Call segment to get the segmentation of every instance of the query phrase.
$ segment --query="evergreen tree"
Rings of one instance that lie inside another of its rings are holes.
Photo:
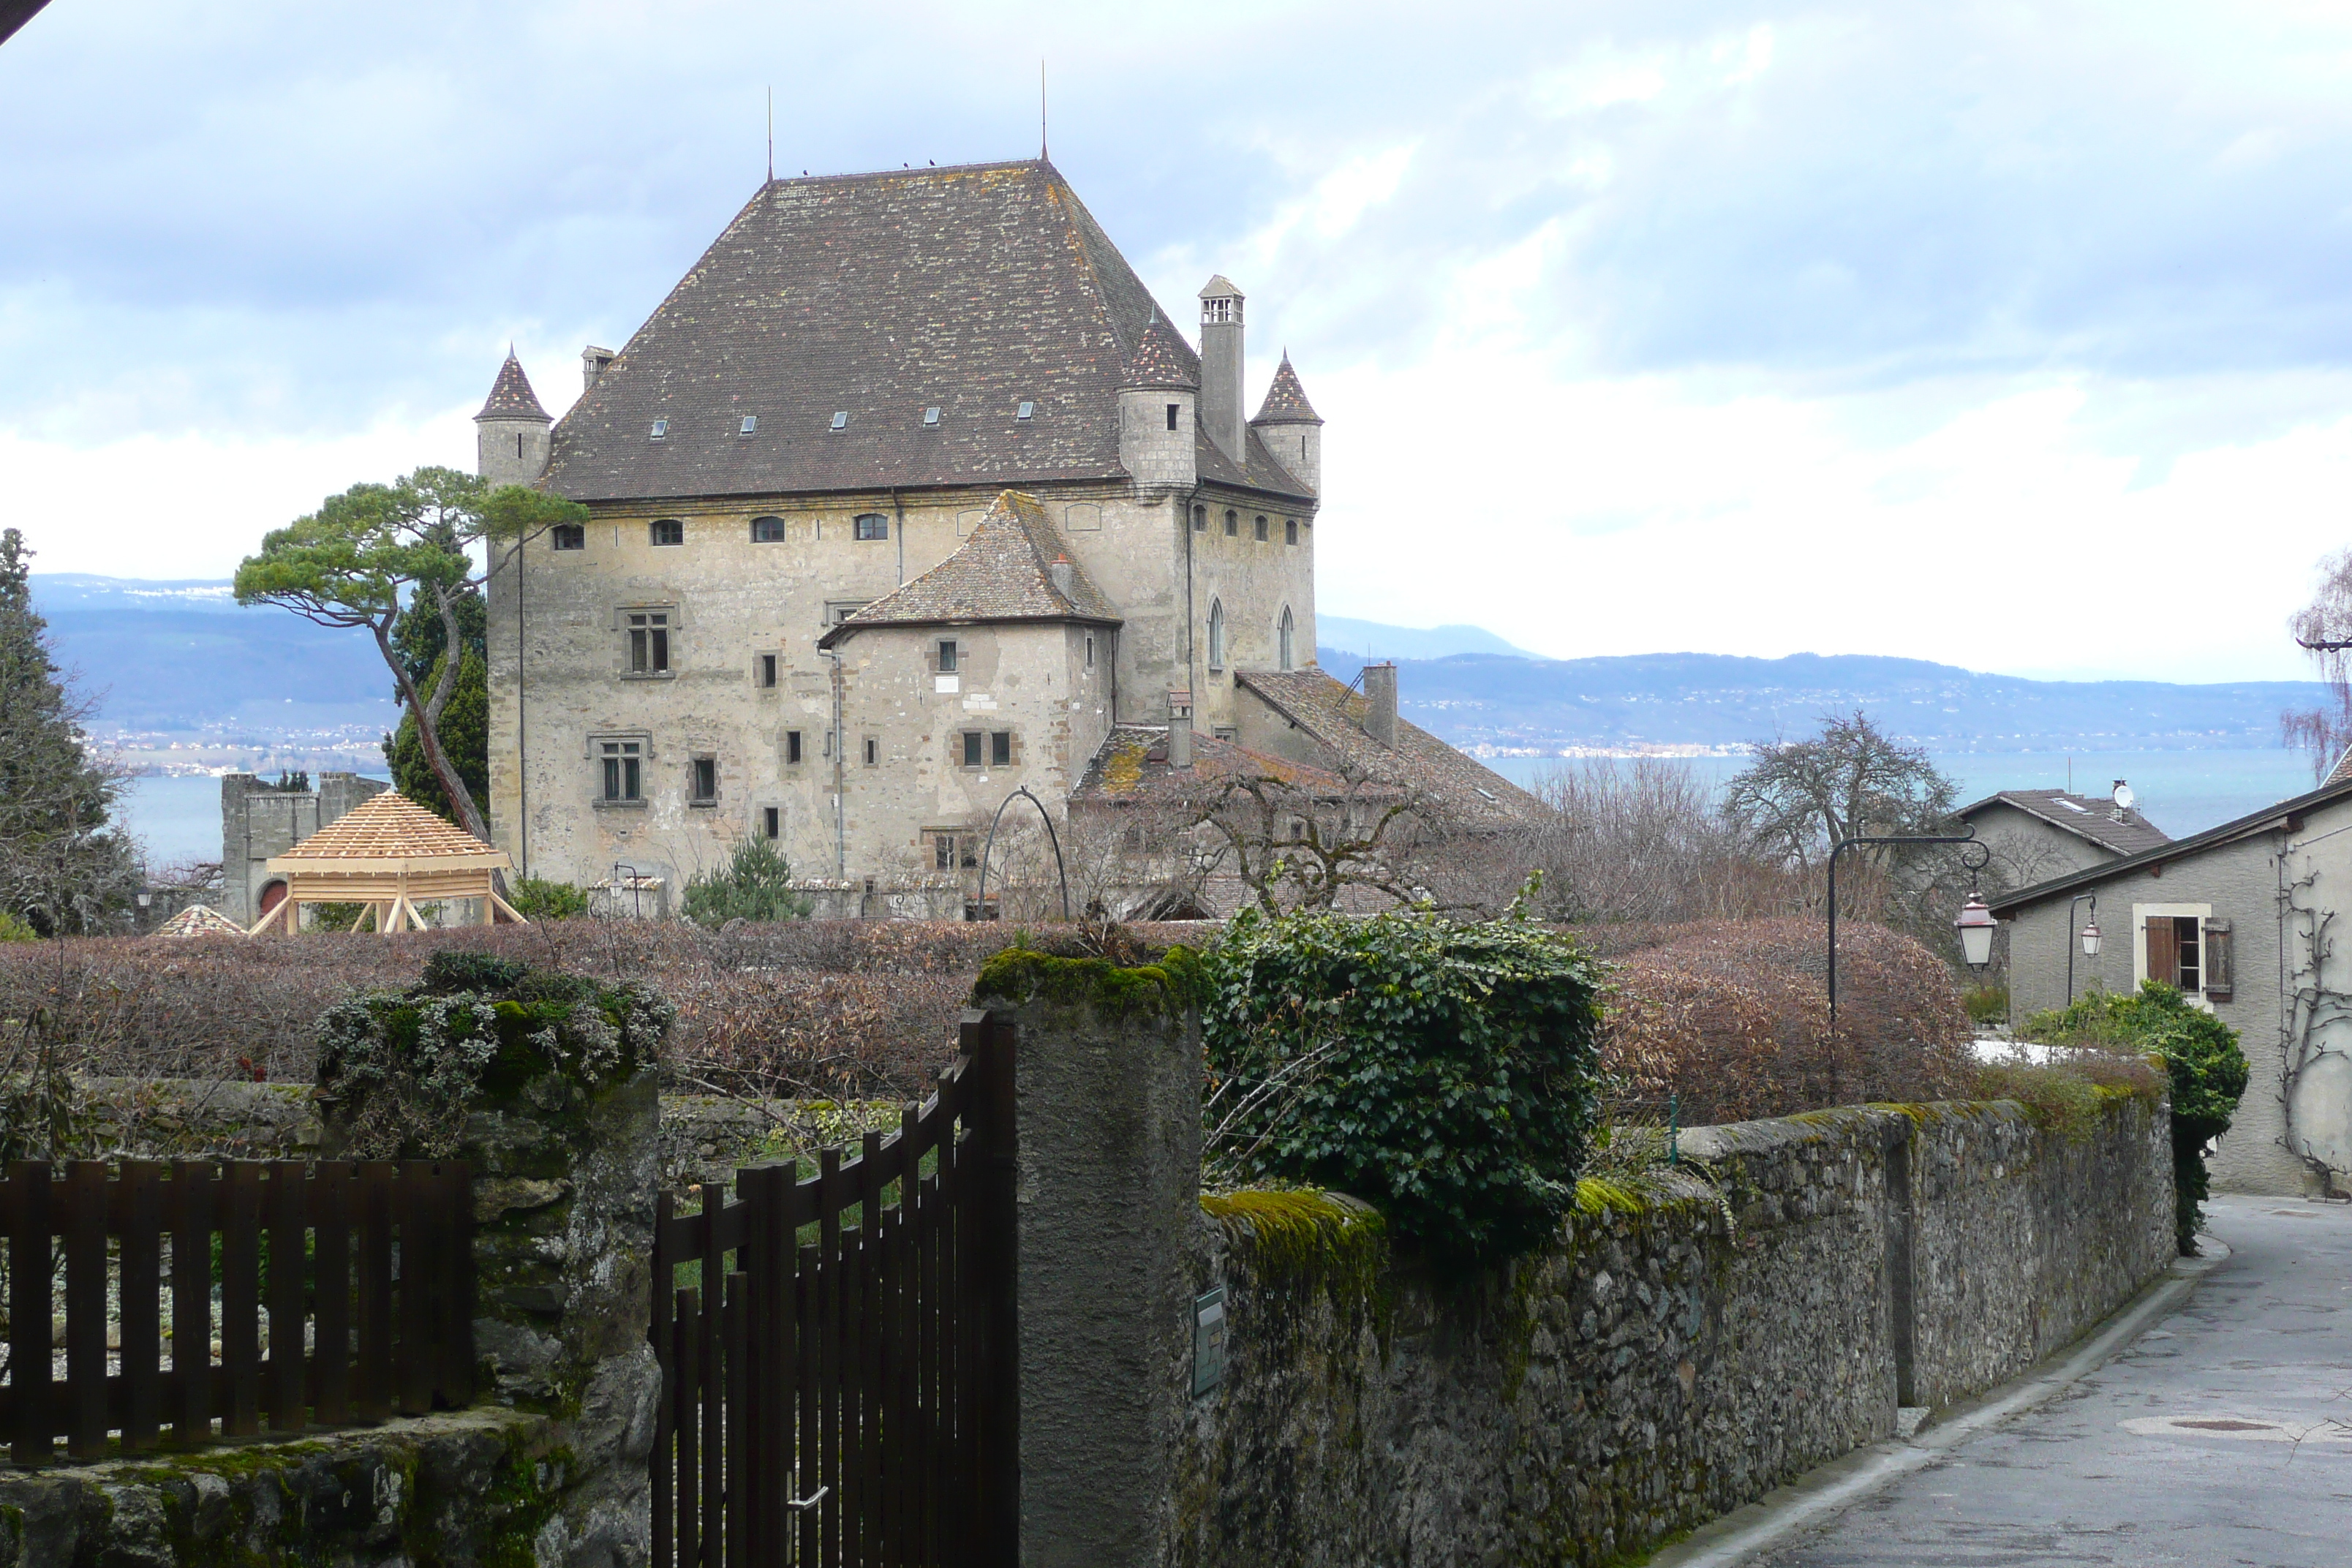
[[[487,679],[487,607],[480,592],[471,589],[454,596],[462,653],[455,687],[439,720],[438,733],[445,754],[478,803],[488,799],[488,695]],[[383,748],[394,787],[408,798],[462,827],[465,821],[446,793],[426,754],[413,710],[404,712],[396,732],[384,738]],[[446,666],[446,627],[438,608],[415,599],[394,624],[391,642],[410,684],[417,689],[439,689]]]
[[[20,917],[44,934],[83,933],[115,929],[136,890],[137,875],[131,846],[108,821],[124,778],[119,768],[87,753],[81,722],[88,710],[70,697],[50,653],[45,620],[33,610],[29,586],[29,552],[18,530],[0,531],[0,911]]]

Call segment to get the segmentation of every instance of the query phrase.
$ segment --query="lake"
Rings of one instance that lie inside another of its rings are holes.
[[[2298,752],[2259,750],[2074,753],[2071,759],[2074,789],[2084,794],[2105,795],[2116,777],[2129,780],[2149,821],[2177,837],[2200,831],[2313,787],[2309,764]],[[158,867],[186,858],[214,859],[221,853],[219,780],[209,775],[134,779],[124,798],[125,816],[133,832],[145,840],[151,862]],[[2063,753],[1957,753],[1933,755],[1933,762],[1958,784],[1964,805],[2003,788],[2067,788],[2070,758]],[[1523,785],[1576,762],[1562,759],[1498,758],[1488,764]],[[1708,784],[1719,784],[1744,765],[1740,757],[1701,757],[1681,760]]]

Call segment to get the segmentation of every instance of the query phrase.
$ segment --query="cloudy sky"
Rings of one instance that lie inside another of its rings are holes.
[[[1253,398],[1286,342],[1328,424],[1319,603],[1328,611],[1413,625],[1467,620],[1559,657],[1673,649],[1895,653],[2021,674],[2212,679],[2305,675],[2283,626],[2322,556],[2352,541],[2352,6],[2273,4],[1454,5],[898,5],[415,0],[395,7],[260,0],[57,0],[0,54],[0,515],[31,534],[42,569],[161,577],[224,575],[264,531],[352,481],[472,457],[469,419],[510,339],[553,410],[575,395],[580,345],[621,342],[758,184],[771,85],[780,172],[831,172],[1025,156],[1036,149],[1037,60],[1050,61],[1053,156],[1176,316],[1212,269],[1251,294]]]

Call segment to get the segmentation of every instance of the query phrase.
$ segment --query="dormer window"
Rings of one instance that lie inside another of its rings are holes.
[[[835,431],[840,431],[847,428],[849,418],[848,411],[835,411],[831,420],[830,428]]]
[[[746,415],[741,417],[739,435],[749,436],[756,433],[758,422],[757,415]]]
[[[1034,405],[1033,401],[1024,400],[1018,404],[1016,411],[1016,419],[1025,421],[1033,418],[1034,411]]]
[[[669,423],[667,418],[660,418],[652,422],[649,432],[649,440],[659,441],[666,439]]]

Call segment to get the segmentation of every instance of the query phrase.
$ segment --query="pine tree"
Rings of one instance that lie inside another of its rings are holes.
[[[29,585],[29,552],[18,530],[0,531],[0,910],[21,917],[44,934],[85,933],[117,929],[136,889],[137,874],[130,842],[109,824],[124,777],[119,767],[88,754],[81,725],[88,706],[73,700],[49,651],[46,623],[33,609]]]
[[[479,591],[468,590],[455,597],[462,653],[457,682],[437,727],[445,754],[478,803],[488,799],[488,752],[487,611]],[[406,797],[462,827],[464,820],[442,786],[425,751],[414,711],[407,711],[394,734],[385,737],[383,748],[394,787]],[[438,689],[445,666],[446,633],[440,613],[419,599],[403,612],[392,633],[392,643],[412,685],[418,689]]]

